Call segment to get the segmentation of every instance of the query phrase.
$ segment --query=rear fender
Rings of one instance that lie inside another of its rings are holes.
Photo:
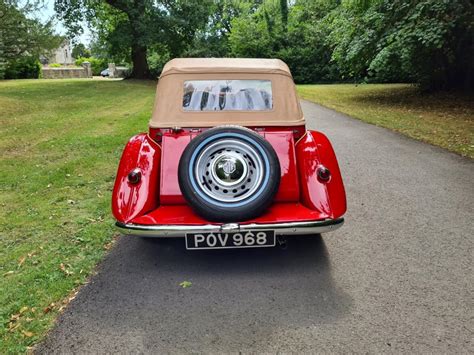
[[[274,132],[265,132],[264,136],[274,149],[279,159],[281,174],[280,186],[274,200],[277,202],[295,202],[299,201],[300,191],[299,192],[298,174],[296,164],[295,145],[292,131],[276,131]]]
[[[178,181],[178,169],[179,163],[182,153],[193,137],[190,132],[182,131],[179,133],[174,133],[170,132],[163,134],[162,141],[162,155],[160,191],[160,200],[162,205],[174,205],[187,204],[181,192]]]
[[[112,196],[112,211],[115,218],[120,222],[126,223],[138,216],[148,212],[158,207],[159,203],[159,193],[158,195],[161,152],[161,147],[146,134],[143,133],[131,138],[127,144],[123,152],[118,169]],[[139,182],[135,184],[130,183],[128,179],[128,174],[135,169],[139,169],[141,174],[141,178]]]
[[[296,154],[300,181],[301,201],[307,208],[318,210],[328,216],[328,218],[337,218],[342,216],[346,211],[346,198],[345,191],[339,167],[333,148],[327,137],[322,133],[315,131],[307,131],[306,135],[300,139],[296,146]],[[318,168],[323,166],[330,170],[331,176],[328,182],[319,181],[317,174]]]

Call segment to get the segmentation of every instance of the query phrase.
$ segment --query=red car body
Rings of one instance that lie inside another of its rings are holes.
[[[186,201],[180,189],[178,181],[178,166],[181,155],[191,140],[210,128],[205,126],[200,127],[198,121],[195,127],[150,127],[148,132],[139,134],[131,138],[124,149],[118,169],[112,196],[112,211],[121,232],[127,235],[151,236],[162,237],[183,236],[190,231],[210,230],[215,231],[236,231],[261,227],[276,229],[278,235],[307,234],[331,231],[341,226],[346,208],[346,196],[340,171],[334,151],[327,137],[321,132],[306,129],[305,124],[286,126],[247,126],[269,142],[277,154],[281,173],[280,183],[276,194],[270,207],[253,219],[245,220],[236,220],[231,223],[224,223],[207,220],[195,212]],[[139,183],[130,180],[130,174],[133,170],[139,173]]]

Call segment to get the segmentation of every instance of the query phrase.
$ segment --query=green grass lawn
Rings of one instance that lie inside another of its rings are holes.
[[[388,128],[419,140],[442,147],[462,155],[474,158],[474,95],[449,93],[424,94],[411,85],[401,84],[377,84],[357,85],[346,84],[342,85],[298,85],[298,93],[303,98],[320,104],[372,124]]]
[[[0,353],[22,352],[42,338],[79,286],[85,282],[114,239],[113,222],[110,211],[110,199],[115,173],[122,149],[130,136],[146,130],[154,99],[155,83],[147,82],[95,80],[24,80],[0,82],[0,246]],[[304,97],[375,124],[382,125],[472,157],[473,134],[472,103],[463,97],[437,96],[422,97],[412,88],[401,85],[368,85],[355,87],[351,85],[298,86],[299,92]]]
[[[0,353],[22,352],[43,337],[60,311],[73,295],[73,290],[86,281],[114,237],[113,222],[110,213],[110,198],[117,165],[124,145],[130,136],[146,129],[153,102],[155,83],[148,82],[92,80],[33,80],[29,81],[0,81],[0,233]]]

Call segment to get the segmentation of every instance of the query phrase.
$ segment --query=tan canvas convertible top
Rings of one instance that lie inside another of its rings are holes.
[[[184,127],[211,127],[226,124],[233,124],[247,126],[295,126],[304,124],[304,119],[297,95],[294,83],[288,67],[283,61],[274,59],[214,58],[177,58],[168,62],[164,67],[158,83],[154,108],[150,122],[150,126],[155,128]],[[193,80],[271,80],[273,106],[271,110],[261,111],[187,111],[183,109],[184,82]]]

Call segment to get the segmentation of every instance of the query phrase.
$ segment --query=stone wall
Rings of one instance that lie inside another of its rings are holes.
[[[59,67],[61,68],[43,67],[42,70],[42,75],[44,79],[54,79],[77,78],[92,78],[92,73],[90,63],[84,61],[82,68],[76,67]]]

